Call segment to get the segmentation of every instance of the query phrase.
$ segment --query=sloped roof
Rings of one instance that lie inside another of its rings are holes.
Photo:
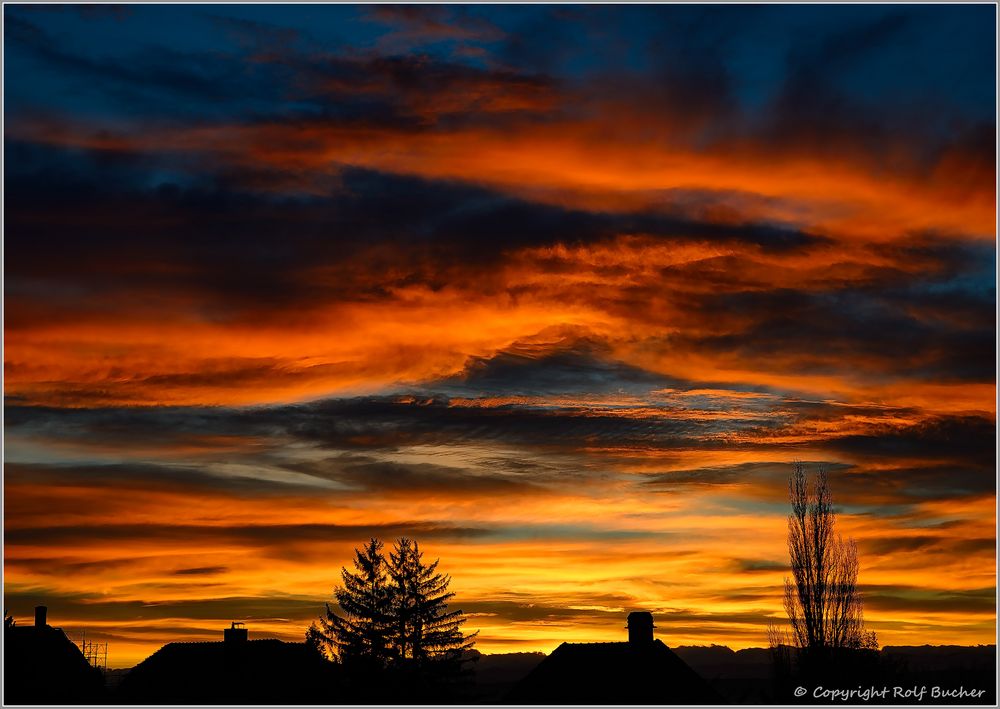
[[[713,703],[724,701],[703,679],[660,640],[649,643],[635,644],[626,642],[588,643],[563,643],[508,693],[507,701],[520,704],[696,704]]]
[[[61,629],[48,626],[18,625],[4,630],[4,702],[10,704],[36,703],[97,702],[103,695],[103,678],[100,671],[90,666],[77,646],[73,644]]]
[[[304,643],[289,643],[274,638],[239,642],[176,642],[167,644],[131,670],[123,680],[119,690],[122,697],[134,702],[171,703],[294,703],[297,698],[322,696],[334,688],[329,685],[332,670],[330,664]],[[328,700],[334,702],[335,692]]]

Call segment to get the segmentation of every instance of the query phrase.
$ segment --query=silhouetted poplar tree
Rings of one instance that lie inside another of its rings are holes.
[[[826,471],[819,471],[812,492],[808,488],[804,467],[797,463],[789,483],[792,513],[789,517],[788,544],[793,580],[786,579],[784,602],[796,647],[817,651],[832,649],[862,649],[877,648],[876,634],[865,630],[862,598],[857,586],[858,569],[857,546],[853,539],[845,539],[835,531],[835,517]]]
[[[843,669],[850,665],[856,673],[873,671],[877,663],[877,654],[878,646],[876,633],[867,631],[864,623],[862,598],[857,586],[858,568],[857,548],[853,539],[844,539],[835,529],[835,516],[826,471],[819,472],[810,490],[803,465],[796,464],[788,484],[792,510],[788,520],[788,542],[792,579],[785,578],[784,605],[792,633],[781,632],[774,624],[768,627],[768,635],[778,683],[788,682],[798,673],[799,680],[820,678],[835,665]]]

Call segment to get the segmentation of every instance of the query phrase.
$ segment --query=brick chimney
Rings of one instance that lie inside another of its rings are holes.
[[[652,613],[643,611],[630,612],[627,619],[627,624],[629,640],[630,645],[645,645],[652,644],[654,640],[653,633],[654,627]]]
[[[42,628],[46,626],[47,612],[47,607],[43,605],[35,606],[35,618],[34,625],[38,628]]]

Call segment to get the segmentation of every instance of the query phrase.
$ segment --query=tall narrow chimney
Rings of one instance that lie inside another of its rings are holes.
[[[629,639],[629,643],[633,645],[645,645],[653,643],[653,630],[654,626],[651,612],[643,612],[632,612],[628,615],[627,624]]]
[[[35,606],[35,627],[45,627],[46,625],[47,607],[43,605]]]

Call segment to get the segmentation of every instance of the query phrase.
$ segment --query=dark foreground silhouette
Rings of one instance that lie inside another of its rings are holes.
[[[469,666],[477,632],[467,635],[461,630],[466,621],[463,611],[448,606],[455,593],[449,590],[451,577],[437,569],[441,560],[425,561],[418,542],[406,537],[398,538],[390,550],[377,537],[355,549],[353,568],[341,568],[341,582],[333,589],[335,604],[327,604],[325,611],[307,630],[306,641],[320,653],[338,658],[342,673],[341,693],[361,701],[385,703],[437,703],[457,701],[467,697],[473,672]]]
[[[563,643],[513,688],[506,698],[509,703],[524,704],[700,704],[724,702],[723,698],[661,641],[654,639],[652,614],[646,612],[634,612],[628,615],[628,642],[578,643]]]
[[[472,704],[688,704],[711,703],[744,704],[967,704],[992,705],[996,704],[995,646],[887,647],[877,653],[876,673],[863,684],[879,691],[888,688],[888,696],[846,702],[831,694],[815,696],[816,686],[810,684],[803,698],[794,697],[796,677],[776,678],[771,650],[759,648],[735,651],[723,646],[670,648],[647,632],[648,614],[637,614],[628,643],[564,643],[547,657],[539,652],[485,655],[473,650],[467,654],[474,674],[458,693],[418,696],[390,678],[366,687],[337,664],[327,660],[306,643],[289,643],[273,639],[251,640],[243,628],[228,628],[219,642],[169,643],[134,668],[103,673],[89,666],[78,648],[59,629],[48,626],[41,610],[35,625],[5,628],[4,704]],[[855,677],[835,670],[823,679],[823,689],[857,690],[862,683]],[[935,686],[964,695],[931,697]],[[892,697],[895,688],[908,693],[906,697]],[[986,690],[978,697],[969,696],[969,690]]]
[[[47,608],[39,605],[35,612],[34,625],[13,625],[4,628],[4,704],[83,704],[105,702],[107,697],[102,673],[88,663],[80,649],[70,641],[62,629],[47,625]]]
[[[304,643],[289,643],[274,639],[247,640],[245,636],[237,641],[230,638],[222,642],[180,642],[167,644],[134,668],[122,679],[116,696],[124,703],[210,704],[310,703],[327,694],[329,687],[338,685],[337,666],[327,662]],[[338,701],[334,696],[327,701]]]
[[[772,648],[752,648],[734,651],[724,646],[675,647],[676,654],[684,659],[732,704],[957,704],[992,705],[996,703],[996,646],[887,646],[876,652],[861,652],[855,657],[830,662],[825,669],[807,674],[800,673],[784,674],[776,671]],[[855,695],[846,700],[836,693],[860,690],[878,691],[866,698]],[[931,697],[935,687],[953,692],[962,692],[960,696]],[[925,686],[926,691],[921,699],[920,692]],[[798,697],[796,690],[806,693]]]

